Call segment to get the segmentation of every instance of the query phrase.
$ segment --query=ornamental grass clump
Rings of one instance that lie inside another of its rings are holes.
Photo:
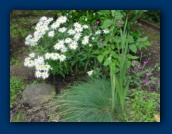
[[[97,79],[93,79],[83,83],[79,83],[76,85],[72,86],[68,89],[63,92],[64,93],[59,94],[57,99],[55,99],[55,104],[57,107],[57,113],[59,113],[60,119],[60,121],[65,122],[110,122],[114,121],[114,116],[111,111],[111,87],[110,82],[109,80],[101,79],[103,80]]]

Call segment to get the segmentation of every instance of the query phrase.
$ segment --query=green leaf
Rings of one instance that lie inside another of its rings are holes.
[[[104,56],[102,55],[100,55],[97,57],[99,62],[101,63],[103,60]]]
[[[134,38],[132,36],[128,36],[128,40],[127,38],[128,42],[129,43],[133,43],[134,42]]]
[[[146,46],[148,46],[152,44],[148,41],[145,41],[144,44]]]
[[[129,47],[132,52],[136,53],[137,52],[137,48],[136,45],[132,44],[134,45],[130,45]]]
[[[116,10],[111,10],[112,16],[115,17],[115,14]]]
[[[104,30],[105,29],[112,25],[112,21],[110,19],[106,19],[105,21],[104,19],[103,25],[101,26]]]
[[[133,56],[129,54],[126,56],[130,59],[138,59],[140,57],[136,56]]]
[[[105,57],[108,53],[109,55],[109,51],[107,50],[103,52],[103,54]]]
[[[93,54],[99,54],[100,53],[99,50],[96,50],[91,53]]]
[[[111,62],[112,61],[108,58],[107,58],[104,63],[104,66],[106,66],[110,64]]]
[[[148,37],[144,37],[143,39],[143,43],[145,41],[147,41]]]

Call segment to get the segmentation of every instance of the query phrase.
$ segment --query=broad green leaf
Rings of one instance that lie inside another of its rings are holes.
[[[144,37],[143,40],[143,42],[148,40],[146,39],[149,37]]]
[[[91,53],[93,54],[99,54],[100,53],[99,50],[96,50]]]
[[[103,25],[101,26],[104,30],[105,29],[112,25],[112,21],[110,19],[106,19],[105,21],[104,19]]]
[[[148,41],[146,41],[145,40],[144,45],[148,46],[152,44]]]
[[[132,36],[128,36],[127,41],[128,39],[128,43],[133,43],[134,42],[134,38]]]
[[[97,57],[99,62],[101,63],[103,60],[104,56],[102,55],[100,55]]]
[[[132,44],[134,45],[130,45],[129,47],[132,52],[136,53],[137,52],[137,48],[136,45]]]
[[[129,54],[126,56],[130,59],[134,59],[132,60],[137,59],[140,57],[136,56],[132,56],[131,54]]]
[[[108,50],[104,51],[103,54],[104,56],[110,53],[109,52]]]
[[[112,16],[115,17],[115,14],[116,10],[111,10]]]
[[[107,58],[104,63],[104,66],[106,66],[110,64],[111,63],[111,59]]]

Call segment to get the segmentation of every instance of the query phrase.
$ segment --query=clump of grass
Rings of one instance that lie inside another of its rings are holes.
[[[57,109],[60,116],[60,121],[67,122],[112,122],[114,119],[113,115],[114,116],[111,112],[112,111],[111,106],[111,90],[110,81],[102,79],[103,80],[97,79],[99,80],[89,80],[85,83],[83,82],[73,86],[61,93],[55,101],[57,105]]]

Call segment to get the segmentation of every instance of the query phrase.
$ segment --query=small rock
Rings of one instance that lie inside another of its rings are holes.
[[[53,97],[54,94],[55,96],[55,87],[53,87],[53,86],[49,84],[41,83],[42,84],[38,84],[32,85],[28,87],[23,91],[21,103],[25,103],[30,105],[33,106],[37,106],[41,105],[41,104],[46,102]]]

